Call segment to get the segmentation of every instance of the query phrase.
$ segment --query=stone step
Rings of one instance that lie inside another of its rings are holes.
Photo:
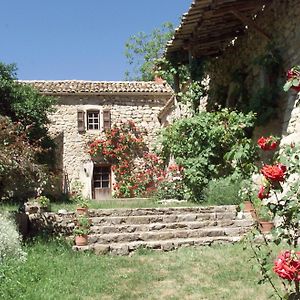
[[[92,250],[98,255],[108,254],[109,253],[113,255],[128,255],[133,252],[140,248],[152,249],[159,251],[169,251],[174,250],[180,247],[197,246],[206,246],[214,244],[218,244],[233,243],[237,242],[241,240],[241,236],[223,236],[219,237],[209,237],[187,238],[182,238],[166,240],[146,241],[137,241],[125,243],[99,244],[94,244],[86,246],[73,246],[73,250],[82,251]]]
[[[204,227],[206,228],[185,230],[179,229],[172,230],[140,232],[120,233],[98,234],[89,234],[89,244],[94,244],[98,243],[101,244],[120,243],[138,241],[147,241],[164,240],[168,240],[182,238],[188,238],[209,237],[232,236],[236,236],[245,234],[251,228],[247,227]]]
[[[143,208],[121,209],[90,209],[89,212],[90,217],[105,217],[109,216],[113,217],[124,216],[134,216],[157,215],[188,214],[195,213],[217,213],[232,212],[232,213],[236,212],[237,206],[233,205],[226,206],[210,206],[188,207],[176,207],[154,208]]]
[[[134,224],[164,223],[185,222],[190,222],[210,220],[231,220],[236,218],[236,211],[230,211],[226,212],[204,212],[194,213],[162,215],[151,215],[129,216],[117,216],[95,217],[91,217],[92,223],[95,225],[100,225],[104,224],[109,225]]]
[[[251,227],[254,223],[253,219],[244,219],[232,220],[211,220],[191,222],[185,222],[163,223],[139,224],[112,225],[93,225],[91,228],[91,234],[103,234],[122,233],[143,232],[165,230],[174,229],[183,229],[187,230],[192,229],[200,229],[200,228],[216,226],[223,227],[230,227],[228,226],[237,227]]]

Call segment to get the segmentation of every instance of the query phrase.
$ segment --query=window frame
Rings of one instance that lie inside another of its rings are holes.
[[[100,110],[95,109],[91,109],[86,111],[86,127],[88,131],[100,131],[101,129],[101,123]],[[94,115],[91,117],[90,118],[90,114],[97,114],[98,116],[99,117],[95,117]],[[90,124],[93,127],[91,128],[90,129]],[[94,128],[96,127],[96,124],[98,128]],[[97,122],[94,121],[97,120]]]

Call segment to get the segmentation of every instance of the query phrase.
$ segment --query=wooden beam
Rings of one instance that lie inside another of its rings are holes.
[[[253,28],[265,38],[269,41],[271,40],[271,37],[267,34],[251,19],[245,16],[241,13],[237,11],[234,10],[230,12],[245,25],[246,25]]]

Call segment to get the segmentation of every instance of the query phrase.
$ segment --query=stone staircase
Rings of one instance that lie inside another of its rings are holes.
[[[213,207],[192,207],[158,208],[120,209],[91,210],[89,214],[92,221],[91,233],[89,236],[89,244],[86,246],[74,246],[73,250],[92,250],[97,254],[127,255],[133,252],[139,248],[145,248],[164,251],[168,251],[176,249],[179,247],[209,245],[216,243],[233,243],[239,241],[252,227],[254,223],[250,213],[245,213],[238,217],[236,209],[236,206],[217,206]]]

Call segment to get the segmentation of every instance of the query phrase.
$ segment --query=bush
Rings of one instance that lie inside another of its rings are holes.
[[[183,168],[175,164],[171,164],[168,168],[164,177],[158,184],[157,189],[154,196],[160,200],[163,199],[172,199],[181,200],[185,199],[185,193],[186,187],[184,186],[183,179]]]
[[[176,163],[184,168],[184,174],[183,179],[184,183],[188,188],[188,197],[193,200],[201,200],[203,191],[211,179],[227,176],[238,172],[241,176],[246,177],[253,171],[253,164],[255,157],[255,148],[252,143],[247,134],[254,124],[254,113],[244,114],[226,109],[216,112],[202,112],[192,117],[181,119],[175,122],[164,130],[162,136],[162,155],[165,160],[175,159]]]
[[[11,259],[25,260],[26,256],[26,253],[22,250],[21,245],[21,241],[20,236],[13,221],[3,214],[0,214],[0,264],[7,261]]]
[[[26,136],[26,132],[23,131],[18,124],[12,123],[8,117],[2,117],[0,114],[0,200],[10,199],[14,199],[20,202],[24,202],[27,198],[32,197],[36,194],[36,189],[42,186],[46,180],[46,167],[36,162],[36,155],[40,152],[40,148],[30,144]]]
[[[240,182],[235,180],[232,176],[228,176],[228,177],[216,179],[211,180],[206,188],[205,188],[203,193],[204,203],[210,205],[238,205],[242,202],[239,196]]]

